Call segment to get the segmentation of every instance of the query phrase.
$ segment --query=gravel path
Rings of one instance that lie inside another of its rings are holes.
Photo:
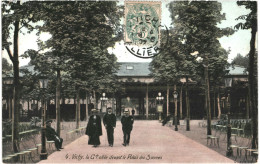
[[[105,130],[103,127],[103,134],[100,138],[102,143],[99,147],[95,148],[87,144],[88,137],[84,135],[71,143],[65,146],[65,149],[59,152],[55,152],[50,155],[47,160],[40,161],[40,163],[234,163],[234,161],[199,143],[173,130],[169,130],[169,127],[163,126],[157,121],[135,121],[133,130],[131,136],[130,146],[124,147],[122,144],[123,136],[121,128],[121,123],[117,120],[117,126],[115,130],[115,140],[114,147],[109,147],[107,141]]]

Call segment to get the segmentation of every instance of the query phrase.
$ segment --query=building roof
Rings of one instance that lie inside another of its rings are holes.
[[[151,73],[149,69],[149,64],[151,63],[147,62],[119,62],[120,66],[120,67],[117,73],[115,74],[118,76],[149,76],[150,72]]]
[[[149,69],[149,62],[120,62],[120,67],[117,73],[117,76],[150,76],[151,72]],[[247,75],[248,73],[244,67],[235,65],[236,66],[231,66],[226,70],[229,70],[229,74],[232,75]],[[133,69],[130,68],[132,67]]]
[[[149,70],[149,66],[150,62],[119,62],[120,66],[118,71],[116,74],[117,76],[126,77],[134,77],[132,76],[140,77],[140,76],[142,77],[147,76],[145,77],[150,77],[151,71]],[[231,75],[247,75],[248,73],[244,67],[235,65],[236,66],[231,66],[228,68],[230,76]],[[35,73],[34,66],[30,65],[25,65],[27,66],[21,66],[19,70],[26,69],[30,72]],[[20,73],[20,76],[23,76],[23,73]]]

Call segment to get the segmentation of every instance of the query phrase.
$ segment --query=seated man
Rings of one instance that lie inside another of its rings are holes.
[[[47,122],[46,120],[46,137],[48,141],[52,141],[51,140],[55,141],[55,146],[58,152],[59,151],[61,150],[59,149],[63,149],[62,146],[63,139],[59,137],[57,133],[55,131],[51,126],[52,120],[48,120]]]

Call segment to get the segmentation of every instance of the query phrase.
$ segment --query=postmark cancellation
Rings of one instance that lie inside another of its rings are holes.
[[[161,2],[157,1],[125,1],[125,44],[129,45],[142,46],[158,46],[160,43],[160,33],[161,11]]]

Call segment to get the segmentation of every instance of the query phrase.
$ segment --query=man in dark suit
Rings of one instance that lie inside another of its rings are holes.
[[[103,119],[103,123],[106,128],[108,141],[109,145],[109,146],[113,147],[114,139],[114,129],[116,126],[116,118],[115,114],[112,113],[112,108],[108,107],[110,108],[107,108],[107,112],[108,111],[104,116]]]
[[[58,152],[59,151],[61,150],[59,149],[63,149],[62,147],[63,139],[58,136],[58,135],[55,131],[51,126],[52,120],[48,120],[47,122],[46,120],[46,137],[48,141],[55,141],[55,146]]]
[[[130,134],[132,130],[133,126],[134,118],[128,114],[130,113],[129,110],[125,110],[124,112],[124,116],[121,118],[122,128],[124,136],[124,143],[122,145],[126,146],[129,145],[130,139]]]
[[[135,114],[135,110],[133,108],[132,110],[131,113],[132,111],[132,116],[136,115]]]
[[[87,125],[86,132],[85,134],[89,136],[88,144],[91,145],[93,145],[93,147],[98,147],[96,146],[100,145],[100,141],[99,137],[102,135],[102,131],[101,120],[100,116],[96,115],[98,114],[98,110],[94,109],[92,109],[93,115],[90,116],[89,120]]]

